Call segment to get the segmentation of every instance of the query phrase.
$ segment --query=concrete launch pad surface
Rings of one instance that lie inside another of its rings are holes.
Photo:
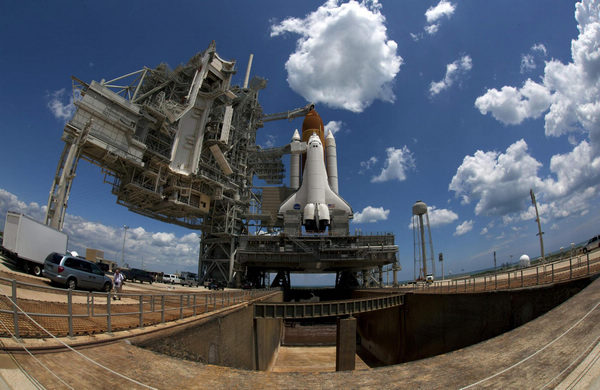
[[[598,361],[594,358],[600,338],[600,280],[596,280],[576,296],[544,315],[512,331],[473,346],[435,357],[399,365],[348,372],[256,372],[209,365],[176,359],[136,347],[124,341],[81,350],[81,352],[106,368],[95,365],[70,351],[35,355],[50,371],[45,369],[28,355],[14,355],[19,364],[47,388],[65,388],[50,372],[55,374],[75,388],[112,388],[116,387],[139,388],[145,387],[106,370],[113,370],[126,377],[155,388],[242,389],[287,388],[357,389],[436,388],[553,388],[560,385],[566,387],[575,384],[576,388],[587,388],[598,382]]]

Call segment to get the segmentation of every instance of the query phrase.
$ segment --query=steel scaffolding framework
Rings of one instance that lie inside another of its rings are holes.
[[[187,63],[171,70],[165,63],[153,68],[146,67],[111,80],[87,83],[73,77],[76,111],[73,117],[65,126],[62,137],[65,144],[52,185],[48,201],[46,224],[61,229],[78,160],[84,159],[100,167],[119,204],[134,212],[162,221],[201,231],[198,271],[201,280],[216,279],[239,285],[249,274],[265,276],[266,269],[259,267],[251,269],[241,260],[240,243],[258,232],[276,232],[282,225],[273,214],[264,214],[262,208],[262,190],[253,186],[253,179],[257,177],[270,185],[281,185],[285,174],[282,156],[290,152],[289,145],[265,150],[256,144],[256,132],[268,121],[296,118],[305,115],[314,105],[265,116],[258,101],[258,92],[266,87],[266,80],[256,77],[240,86],[231,86],[236,61],[227,61],[218,56],[214,41],[206,50],[193,56]],[[394,252],[386,264],[395,262],[396,246]],[[304,238],[289,238],[301,243]],[[281,187],[281,194],[286,194],[286,187]]]

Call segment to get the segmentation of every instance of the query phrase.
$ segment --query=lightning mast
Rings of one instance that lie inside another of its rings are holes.
[[[545,263],[545,258],[543,242],[543,236],[544,232],[542,232],[541,228],[541,224],[539,216],[537,204],[536,200],[535,195],[532,189],[530,189],[530,196],[533,204],[535,208],[536,216],[536,220],[538,227],[538,235],[540,240],[541,256],[542,262]]]

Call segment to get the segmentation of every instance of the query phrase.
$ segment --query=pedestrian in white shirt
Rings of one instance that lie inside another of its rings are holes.
[[[113,300],[117,299],[121,300],[121,298],[119,294],[121,294],[124,281],[124,277],[122,273],[121,274],[120,269],[116,268],[114,276],[113,281],[115,292],[113,296]]]

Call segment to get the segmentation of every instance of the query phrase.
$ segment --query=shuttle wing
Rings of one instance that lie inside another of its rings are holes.
[[[346,212],[350,216],[352,216],[353,212],[351,207],[345,200],[335,193],[328,187],[325,189],[326,201],[327,205],[329,209],[342,210]]]
[[[298,190],[287,198],[281,205],[279,210],[279,214],[285,214],[286,211],[290,210],[294,210],[301,211],[307,202],[307,186],[301,186]]]

